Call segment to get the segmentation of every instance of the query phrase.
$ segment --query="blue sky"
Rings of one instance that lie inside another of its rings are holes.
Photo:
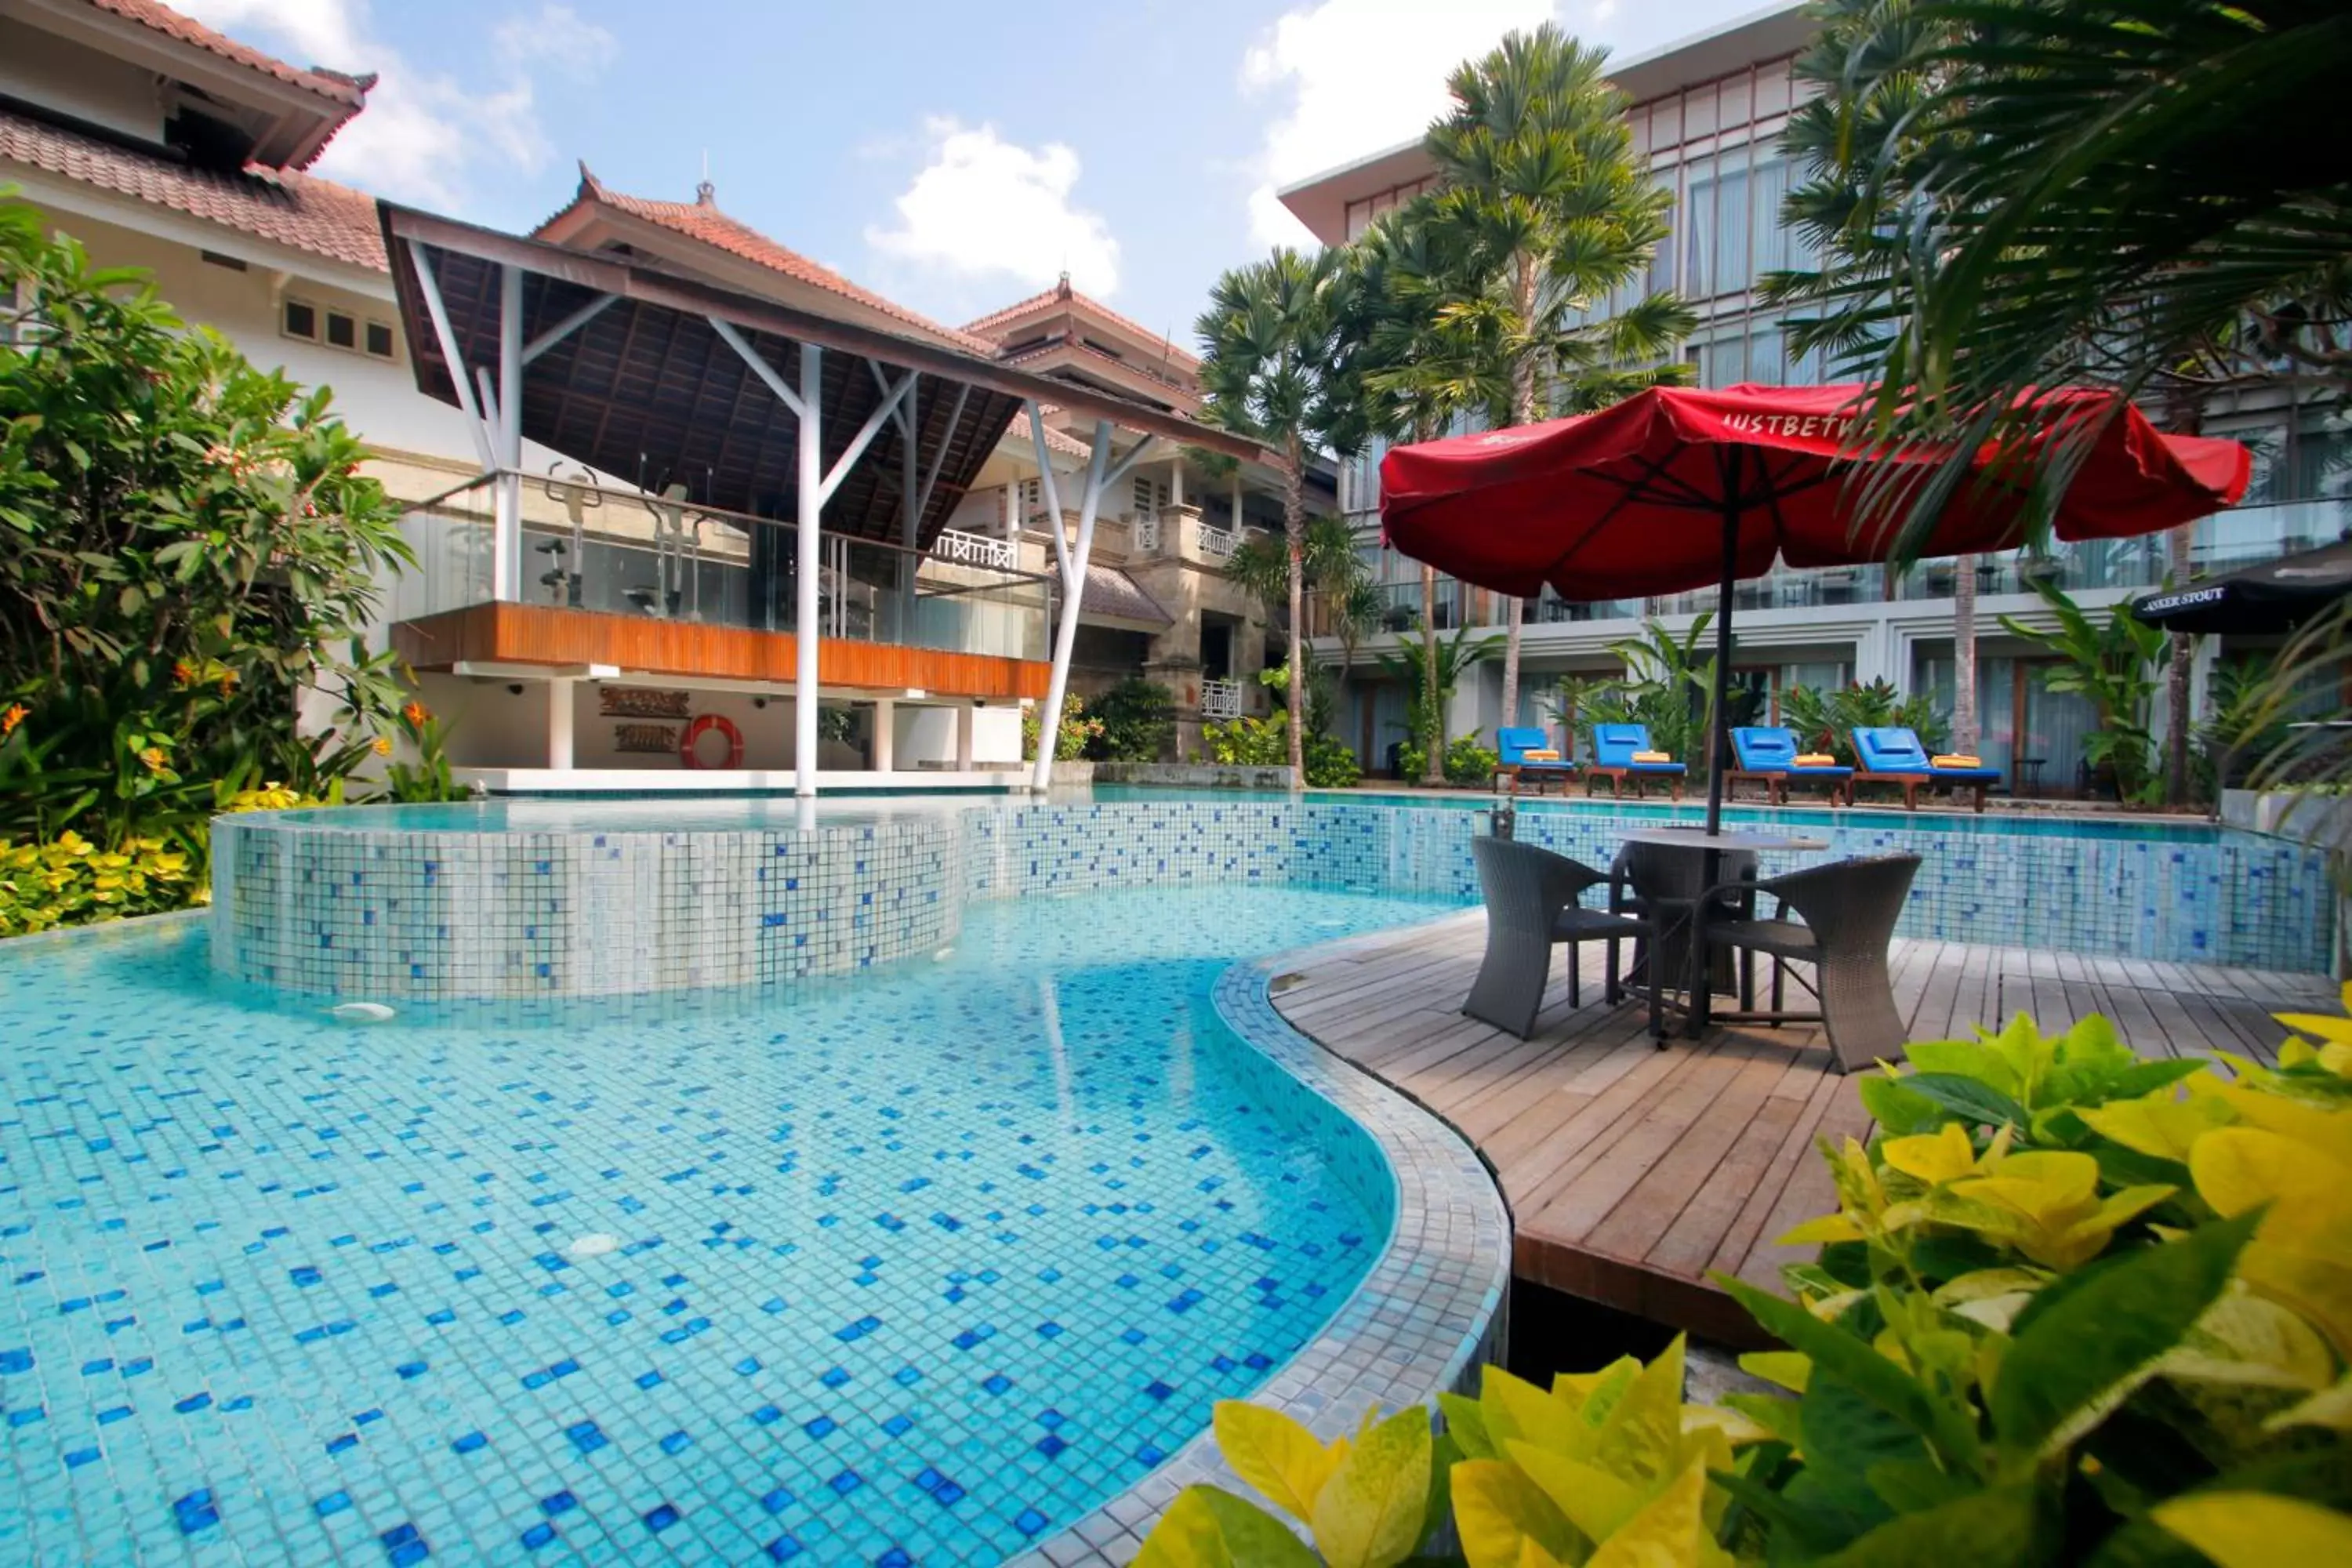
[[[1273,187],[1414,135],[1443,101],[1442,79],[1451,63],[1545,16],[1622,55],[1642,52],[1755,10],[1759,0],[1033,0],[993,5],[928,0],[171,0],[221,30],[299,61],[383,75],[367,111],[331,148],[319,171],[382,194],[509,228],[527,229],[570,199],[583,158],[609,186],[646,196],[690,200],[706,154],[720,207],[790,246],[939,320],[962,321],[1049,285],[1059,271],[1147,325],[1190,342],[1192,322],[1220,269],[1304,236],[1271,199]]]

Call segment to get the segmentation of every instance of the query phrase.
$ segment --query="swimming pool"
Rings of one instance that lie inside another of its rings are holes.
[[[215,832],[215,963],[236,978],[310,993],[400,999],[553,996],[777,984],[926,953],[954,940],[965,910],[989,901],[1108,889],[1258,884],[1374,889],[1470,903],[1477,894],[1469,841],[1485,825],[1478,799],[1107,791],[1093,798],[982,802],[935,797],[829,802],[811,819],[789,800],[542,800],[270,814],[224,819]],[[1742,808],[1735,821],[1796,826],[1826,841],[1826,857],[1910,853],[1923,860],[1897,929],[1900,935],[2149,960],[2324,973],[2336,910],[2323,854],[2290,840],[2196,824]],[[1519,837],[1605,868],[1629,826],[1693,821],[1697,809],[1649,803],[1528,802],[1517,815]],[[1768,872],[1807,863],[1811,855],[1767,855]]]
[[[1145,1475],[1205,1426],[1212,1402],[1261,1386],[1317,1332],[1381,1258],[1398,1210],[1391,1170],[1358,1123],[1274,1068],[1223,1024],[1208,988],[1234,958],[1430,917],[1432,900],[1267,886],[1096,891],[1066,900],[997,900],[964,910],[953,948],[789,991],[552,1001],[527,1016],[487,1004],[408,1005],[385,1026],[334,1024],[320,999],[247,987],[214,972],[202,923],[183,920],[0,945],[10,1049],[0,1057],[0,1173],[11,1195],[0,1338],[7,1479],[0,1488],[0,1560],[362,1563],[488,1561],[991,1563],[1034,1544]]]

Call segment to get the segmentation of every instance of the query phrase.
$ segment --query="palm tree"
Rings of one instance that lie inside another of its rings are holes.
[[[1921,493],[1874,488],[1875,503],[1907,507],[1917,530],[1966,483],[1969,455],[2009,432],[2026,389],[2082,381],[2159,398],[2171,426],[2191,430],[2210,395],[2271,383],[2351,394],[2352,163],[2334,135],[2320,151],[2302,141],[2338,117],[2330,89],[2352,58],[2352,26],[2340,5],[2156,0],[1830,0],[1817,46],[1799,69],[1824,90],[1792,116],[1788,143],[1812,164],[1813,178],[1790,196],[1787,216],[1828,253],[1822,271],[1772,279],[1768,298],[1811,302],[1822,315],[1791,330],[1797,347],[1829,346],[1857,377],[1877,383],[1876,433],[1898,442],[1948,442],[1955,458]],[[2177,637],[2170,650],[2168,795],[2186,797],[2190,644]],[[2056,442],[2016,474],[2043,498],[2063,489],[2076,447]],[[1971,685],[1973,646],[1959,640],[1959,677]],[[2175,576],[2187,573],[2184,535],[2172,542]],[[2263,111],[2246,113],[2247,94],[2258,89]]]
[[[1954,563],[1954,627],[1955,669],[1952,743],[1958,752],[1975,754],[1979,742],[1978,687],[1977,612],[1979,589],[1977,571],[1978,558],[1973,554],[1962,554]]]
[[[1344,274],[1336,254],[1326,249],[1310,256],[1279,247],[1266,259],[1225,272],[1212,291],[1211,306],[1195,325],[1204,349],[1201,372],[1204,420],[1264,442],[1278,455],[1283,476],[1286,605],[1290,630],[1287,692],[1290,765],[1303,776],[1305,712],[1302,619],[1307,521],[1302,486],[1308,452],[1324,449],[1344,456],[1361,440],[1360,412],[1350,384],[1345,339],[1339,330]]]
[[[1469,340],[1475,324],[1452,320],[1448,304],[1474,288],[1460,226],[1437,223],[1433,199],[1423,195],[1383,216],[1349,249],[1355,280],[1349,329],[1360,346],[1364,410],[1370,430],[1390,440],[1434,440],[1464,412],[1488,409],[1501,401],[1494,385],[1483,378],[1495,359]],[[1426,713],[1439,707],[1435,568],[1420,564],[1423,685],[1418,700]],[[1423,783],[1433,787],[1444,784],[1442,748],[1427,747]]]
[[[1396,649],[1377,654],[1378,664],[1407,690],[1435,694],[1416,705],[1417,718],[1410,727],[1413,739],[1440,759],[1437,782],[1443,784],[1443,755],[1445,749],[1444,704],[1453,697],[1463,673],[1497,653],[1497,640],[1489,635],[1472,640],[1468,626],[1457,627],[1450,638],[1439,638],[1424,626],[1423,638],[1400,641]]]
[[[1623,97],[1605,77],[1605,51],[1585,47],[1549,23],[1529,33],[1511,33],[1492,53],[1458,66],[1448,80],[1453,108],[1428,131],[1427,146],[1444,183],[1433,206],[1436,221],[1458,227],[1479,285],[1444,307],[1447,321],[1493,349],[1495,378],[1506,389],[1499,424],[1522,425],[1566,409],[1546,389],[1559,382],[1587,383],[1584,395],[1613,401],[1650,380],[1680,378],[1680,365],[1646,372],[1622,368],[1664,357],[1691,327],[1692,317],[1667,294],[1654,294],[1604,315],[1611,296],[1644,277],[1655,247],[1668,233],[1669,194],[1652,185],[1632,142]],[[1508,600],[1502,699],[1505,722],[1516,722],[1523,601]]]
[[[1343,672],[1352,667],[1356,644],[1379,617],[1378,596],[1347,522],[1336,515],[1323,514],[1307,521],[1298,549],[1302,593],[1313,593],[1322,600],[1344,650]],[[1234,550],[1223,565],[1227,579],[1266,608],[1270,620],[1279,622],[1286,616],[1291,581],[1292,550],[1287,541],[1253,532]],[[1285,628],[1294,647],[1302,640],[1295,625]]]

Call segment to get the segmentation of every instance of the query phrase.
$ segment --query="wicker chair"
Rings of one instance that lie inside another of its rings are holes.
[[[1525,1039],[1530,1037],[1548,984],[1551,947],[1567,943],[1572,951],[1569,973],[1571,1005],[1580,1005],[1580,981],[1573,950],[1585,942],[1608,943],[1607,1000],[1612,1006],[1622,999],[1618,943],[1649,938],[1653,927],[1640,917],[1582,907],[1580,899],[1588,889],[1612,881],[1610,875],[1533,845],[1483,835],[1471,841],[1489,920],[1485,959],[1461,1011]],[[1653,989],[1649,1019],[1653,1034],[1664,1034],[1658,1000]]]
[[[1918,856],[1898,855],[1843,860],[1757,881],[1752,889],[1780,900],[1779,917],[1717,921],[1706,932],[1709,944],[1740,955],[1742,1012],[1726,1021],[1822,1023],[1839,1071],[1852,1071],[1901,1053],[1908,1029],[1894,995],[1888,966],[1888,945],[1921,860]],[[1818,1012],[1790,1012],[1783,1007],[1785,965],[1791,961],[1812,964]],[[1759,952],[1772,958],[1771,1006],[1755,1011],[1753,956]]]

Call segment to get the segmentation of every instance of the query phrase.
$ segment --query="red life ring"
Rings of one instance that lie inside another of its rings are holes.
[[[745,750],[743,738],[738,727],[728,718],[720,714],[704,713],[693,719],[684,731],[679,744],[679,753],[685,768],[698,770],[709,766],[698,759],[697,742],[704,733],[715,730],[726,739],[728,748],[725,759],[719,766],[730,772],[742,767]]]

